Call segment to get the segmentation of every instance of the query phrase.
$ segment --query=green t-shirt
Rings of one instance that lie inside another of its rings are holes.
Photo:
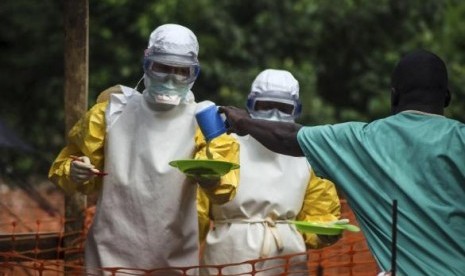
[[[398,199],[397,244],[397,270],[399,275],[465,275],[465,124],[441,116],[404,112],[370,123],[349,122],[341,124],[310,127],[303,127],[298,133],[298,141],[309,162],[318,175],[332,180],[344,193],[366,237],[367,242],[381,269],[391,270],[392,200]]]

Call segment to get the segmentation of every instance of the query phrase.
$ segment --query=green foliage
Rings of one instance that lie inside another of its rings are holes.
[[[17,0],[15,1],[3,1],[0,10],[0,56],[1,64],[0,83],[2,83],[2,101],[0,101],[0,118],[4,121],[22,137],[38,149],[37,155],[31,156],[2,149],[2,160],[14,166],[19,172],[24,173],[34,171],[46,174],[46,164],[42,160],[50,160],[56,153],[58,146],[63,146],[63,138],[58,141],[53,138],[58,135],[62,136],[64,123],[63,108],[63,47],[64,43],[61,5],[59,1],[46,0],[42,1],[35,1]],[[0,168],[2,172],[6,168]]]
[[[458,0],[347,0],[335,1],[313,0],[280,1],[262,0],[247,1],[243,0],[166,0],[152,1],[100,0],[90,2],[90,31],[89,104],[93,104],[99,92],[117,83],[134,87],[142,76],[142,57],[149,35],[154,28],[165,23],[177,23],[187,26],[195,32],[200,42],[201,73],[193,89],[198,100],[210,99],[221,105],[244,106],[252,81],[259,72],[267,68],[286,69],[300,81],[303,115],[299,122],[305,124],[333,123],[350,120],[368,121],[387,115],[389,111],[389,86],[391,70],[402,55],[417,48],[428,49],[443,57],[448,66],[454,102],[447,112],[448,116],[464,121],[465,92],[462,88],[465,84],[465,28],[461,21],[465,15],[465,4]],[[0,117],[37,149],[40,159],[47,162],[14,161],[18,170],[45,173],[49,164],[64,143],[63,84],[63,52],[64,38],[62,4],[60,0],[27,1],[22,0],[6,0],[0,9],[0,56],[2,61],[0,79],[5,100],[0,103]]]

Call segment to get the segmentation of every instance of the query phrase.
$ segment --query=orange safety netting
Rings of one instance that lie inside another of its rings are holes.
[[[19,275],[84,275],[83,256],[86,231],[91,223],[95,207],[86,209],[85,221],[83,229],[77,232],[64,232],[65,224],[73,223],[72,219],[65,220],[63,208],[64,204],[63,196],[59,193],[44,195],[48,201],[56,205],[55,211],[43,210],[35,200],[18,200],[19,196],[18,191],[9,191],[5,193],[0,193],[0,276]],[[249,260],[243,263],[227,264],[220,266],[208,266],[210,273],[214,275],[233,275],[226,273],[228,268],[239,266],[246,269],[247,273],[234,275],[342,275],[353,276],[376,275],[378,271],[377,265],[368,249],[362,233],[345,232],[341,240],[329,247],[317,250],[311,250],[302,253],[265,259]],[[182,268],[167,268],[148,270],[140,270],[132,268],[120,268],[104,269],[106,275],[198,275],[200,267],[186,267]],[[301,255],[307,255],[307,271],[292,270]],[[342,201],[342,217],[350,219],[352,224],[357,222],[345,201]],[[273,267],[263,267],[262,262],[269,259],[279,260],[278,264]]]

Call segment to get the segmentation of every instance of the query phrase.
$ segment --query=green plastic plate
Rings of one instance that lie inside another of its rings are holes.
[[[317,234],[326,235],[339,235],[345,230],[353,232],[358,232],[361,230],[357,226],[350,224],[334,224],[319,222],[296,221],[289,221],[296,225],[297,229],[303,232],[313,233]]]
[[[235,163],[223,161],[204,159],[190,159],[186,160],[175,160],[170,162],[169,164],[174,167],[179,169],[182,172],[186,174],[192,173],[194,172],[198,174],[213,175],[217,175],[222,176],[234,169],[238,169],[239,165]]]

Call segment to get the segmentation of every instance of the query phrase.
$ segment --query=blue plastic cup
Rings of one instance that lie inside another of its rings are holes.
[[[198,124],[201,130],[207,141],[209,141],[219,136],[224,133],[226,133],[227,125],[226,119],[224,119],[218,111],[218,107],[213,103],[209,102],[206,106],[197,111],[195,116]]]

